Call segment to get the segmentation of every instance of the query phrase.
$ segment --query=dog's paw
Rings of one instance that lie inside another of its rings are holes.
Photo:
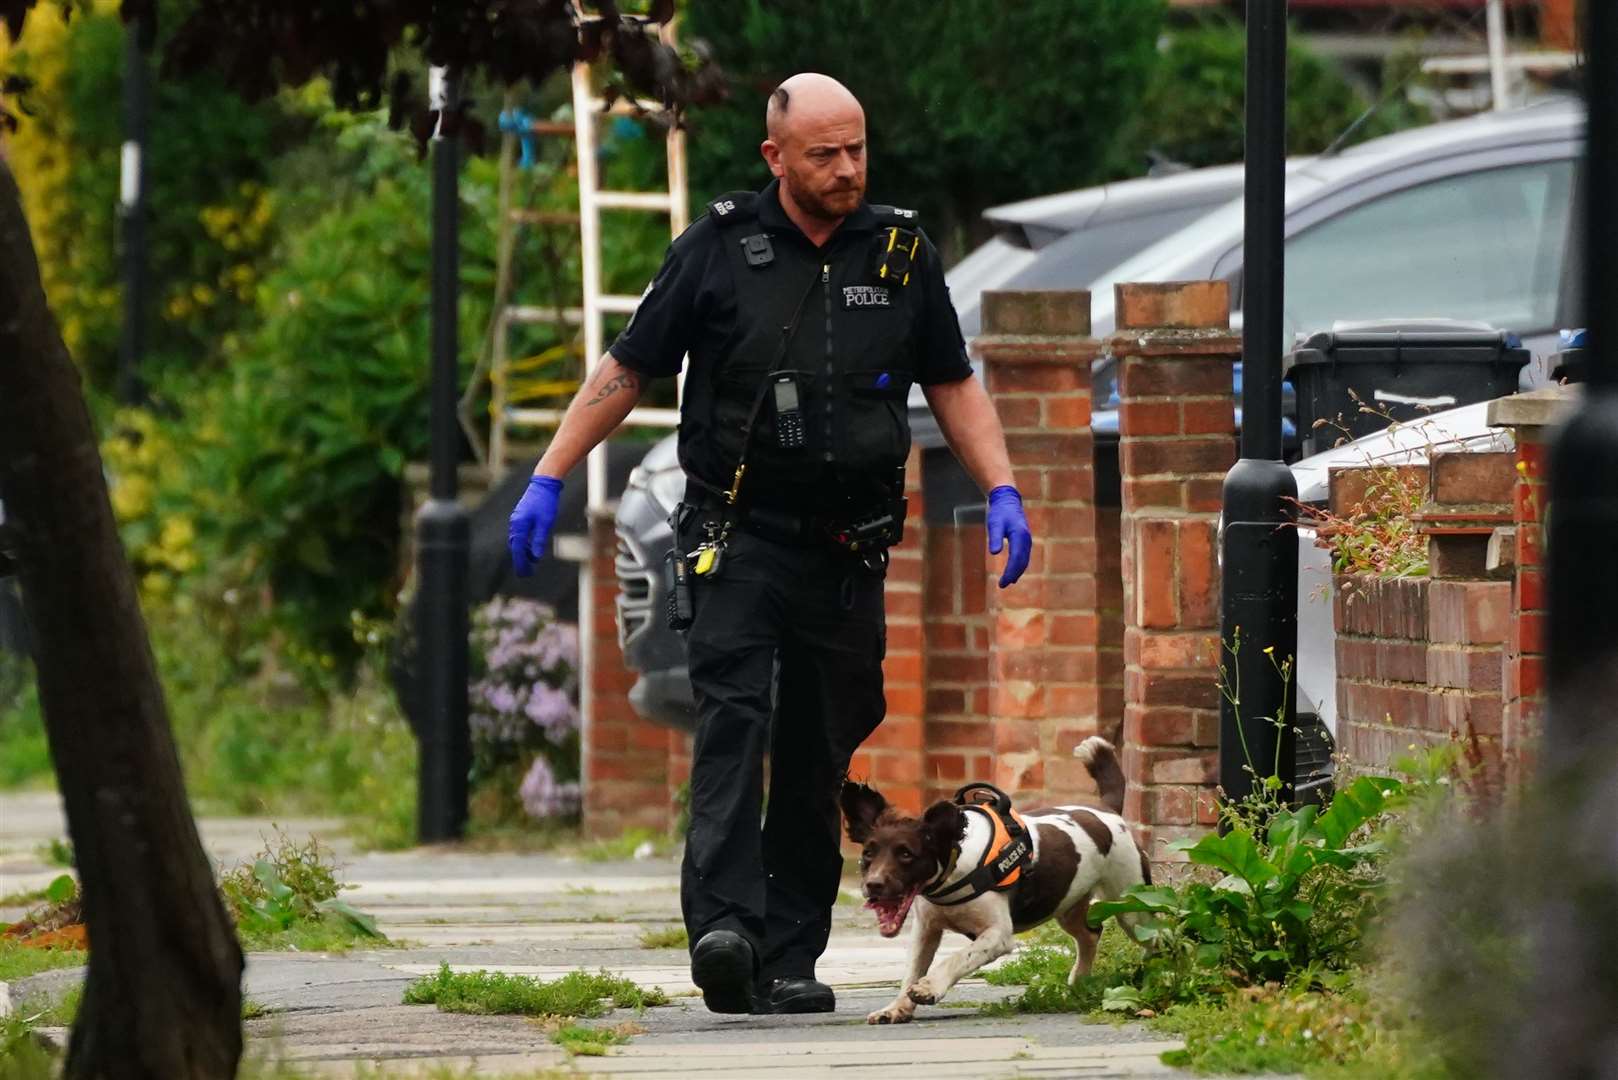
[[[872,1012],[866,1018],[868,1024],[877,1025],[906,1023],[912,1019],[913,1011],[894,1004],[884,1009]]]
[[[928,978],[924,978],[910,985],[907,992],[910,1000],[919,1005],[931,1005],[937,1002],[939,995]]]

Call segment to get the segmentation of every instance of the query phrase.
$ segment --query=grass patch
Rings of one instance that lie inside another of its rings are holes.
[[[1269,1072],[1300,1072],[1315,1080],[1380,1080],[1391,1076],[1416,1080],[1437,1080],[1451,1075],[1415,1040],[1402,1020],[1359,989],[1325,993],[1272,986],[1236,991],[1220,1002],[1176,1006],[1148,1022],[1156,1031],[1184,1036],[1187,1048],[1162,1055],[1165,1063],[1191,1069],[1199,1073],[1246,1074]]]
[[[0,938],[0,981],[12,981],[55,969],[83,966],[87,963],[88,954],[86,950],[26,947],[13,940]]]
[[[641,1033],[644,1029],[631,1023],[609,1027],[596,1027],[574,1024],[565,1025],[552,1032],[551,1039],[570,1053],[581,1056],[605,1056],[610,1047],[627,1043],[632,1035]]]
[[[980,1010],[986,1015],[1003,1016],[1033,1013],[1095,1013],[1101,1009],[1103,995],[1108,988],[1127,982],[1140,965],[1141,950],[1114,927],[1103,933],[1091,974],[1083,977],[1070,987],[1067,981],[1076,955],[1071,939],[1058,928],[1051,927],[1067,944],[1044,944],[1056,940],[1044,927],[1025,937],[1025,945],[1008,961],[984,974],[985,981],[994,986],[1024,986],[1023,993],[1004,1001],[985,1004]]]
[[[643,990],[630,980],[602,971],[594,974],[580,970],[547,982],[528,976],[480,971],[454,973],[446,962],[434,975],[422,977],[405,990],[404,1004],[435,1004],[441,1011],[483,1015],[510,1014],[536,1016],[597,1018],[614,1007],[640,1009],[668,1004],[668,997],[661,990]]]
[[[591,862],[621,861],[635,859],[638,852],[649,851],[650,856],[665,856],[672,852],[675,842],[669,835],[642,828],[632,828],[615,838],[596,840],[580,844],[570,852],[578,858]]]
[[[639,938],[639,943],[642,948],[653,949],[680,948],[684,949],[690,947],[688,932],[684,926],[674,926],[661,929],[643,931]]]
[[[29,998],[17,1003],[14,1013],[29,1027],[68,1027],[73,1024],[82,1002],[83,994],[82,983],[70,987],[58,996]]]

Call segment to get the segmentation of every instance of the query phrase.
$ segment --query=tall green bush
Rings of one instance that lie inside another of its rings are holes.
[[[1194,167],[1237,162],[1243,159],[1246,33],[1241,24],[1219,21],[1167,35],[1155,64],[1142,105],[1120,132],[1117,145],[1117,171],[1124,175],[1137,174],[1147,166],[1148,152]],[[1332,144],[1371,104],[1342,73],[1294,37],[1289,41],[1287,103],[1288,152],[1294,154],[1318,153]],[[1418,123],[1422,118],[1414,108],[1397,101],[1382,105],[1353,138],[1358,141]]]
[[[1164,7],[1162,0],[1038,0],[1014,5],[997,0],[852,0],[843,4],[773,3],[768,0],[692,0],[687,9],[688,33],[711,43],[715,58],[732,77],[732,97],[723,105],[693,110],[694,193],[704,200],[721,191],[761,185],[769,178],[759,154],[766,95],[783,78],[800,71],[821,71],[843,81],[864,103],[871,146],[869,185],[871,200],[919,207],[935,240],[956,253],[979,233],[978,214],[996,203],[1090,184],[1103,180],[1119,119],[1137,108],[1149,74]]]
[[[356,655],[351,619],[387,616],[400,582],[398,556],[403,507],[401,479],[405,463],[426,456],[430,338],[430,177],[406,136],[388,132],[380,116],[364,116],[346,124],[333,150],[374,182],[287,236],[260,292],[260,326],[227,352],[228,378],[199,384],[189,394],[187,491],[207,549],[231,568],[237,585],[267,587],[276,622],[288,633],[287,647],[302,648],[322,667],[342,666]],[[460,351],[464,378],[481,346],[494,280],[495,165],[473,159],[461,177]]]
[[[273,101],[249,107],[213,76],[154,80],[142,173],[147,190],[150,303],[143,376],[160,387],[171,375],[204,369],[218,358],[214,343],[252,321],[258,260],[273,241],[274,231],[265,189],[268,162],[285,133],[284,117]],[[117,213],[123,120],[124,31],[115,3],[99,0],[64,23],[56,6],[42,5],[30,16],[27,43],[7,58],[8,69],[34,83],[22,99],[29,113],[8,143],[8,153],[24,197],[47,291],[70,350],[89,377],[92,390],[109,396],[115,376],[122,313]]]

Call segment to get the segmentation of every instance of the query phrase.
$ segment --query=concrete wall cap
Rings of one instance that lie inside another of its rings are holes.
[[[1487,411],[1487,423],[1493,427],[1543,427],[1552,426],[1567,418],[1582,396],[1582,388],[1576,384],[1551,386],[1490,401]]]

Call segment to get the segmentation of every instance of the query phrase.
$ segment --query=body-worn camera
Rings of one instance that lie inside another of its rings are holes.
[[[888,501],[876,510],[842,523],[832,530],[831,539],[839,546],[853,553],[863,553],[884,550],[902,542],[908,500],[901,496]]]

